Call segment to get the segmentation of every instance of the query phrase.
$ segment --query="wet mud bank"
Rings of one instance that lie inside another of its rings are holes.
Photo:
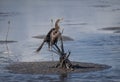
[[[99,71],[111,68],[112,67],[107,65],[101,64],[88,63],[82,62],[74,62],[72,61],[73,66],[73,70],[69,69],[67,70],[59,68],[56,68],[55,65],[59,62],[55,61],[46,61],[42,62],[23,62],[15,63],[11,64],[6,67],[4,67],[8,70],[9,70],[10,73],[26,74],[54,74],[69,73],[77,73],[92,72]]]

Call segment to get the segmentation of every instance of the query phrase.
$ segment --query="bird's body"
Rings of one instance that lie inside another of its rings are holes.
[[[54,29],[53,27],[48,33],[44,39],[42,43],[36,51],[37,52],[39,52],[43,46],[45,42],[48,43],[48,47],[50,48],[50,37],[51,39],[50,35],[51,33]]]
[[[62,34],[58,31],[54,30],[51,32],[50,38],[51,36],[50,42],[51,46],[57,43],[60,35]]]
[[[43,42],[40,47],[35,51],[38,52],[39,52],[46,41],[47,45],[48,43],[48,48],[51,49],[49,48],[53,46],[51,45],[57,44],[59,37],[61,34],[59,30],[60,28],[58,24],[60,20],[59,18],[55,23],[55,27],[50,30],[46,36]]]

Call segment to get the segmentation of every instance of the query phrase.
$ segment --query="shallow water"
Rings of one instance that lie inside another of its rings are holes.
[[[0,81],[3,82],[21,82],[21,80],[24,82],[104,82],[119,82],[120,80],[120,45],[120,34],[114,33],[112,31],[108,31],[98,30],[105,27],[119,27],[120,23],[120,1],[118,0],[71,0],[67,1],[61,0],[62,1],[54,0],[49,1],[47,0],[38,0],[34,1],[30,0],[1,0],[0,3],[0,40],[5,40],[6,35],[8,27],[10,27],[8,38],[8,40],[18,41],[18,42],[5,45],[6,44],[0,44]],[[83,73],[60,75],[48,75],[40,74],[42,75],[21,74],[17,74],[9,73],[6,69],[5,71],[4,66],[8,65],[10,63],[26,61],[26,62],[33,61],[39,61],[54,60],[58,59],[58,56],[49,52],[47,50],[47,46],[44,46],[42,50],[39,54],[35,54],[34,52],[36,49],[40,44],[42,40],[41,40],[33,38],[31,37],[37,35],[42,35],[49,31],[52,25],[50,21],[52,19],[56,20],[58,18],[64,18],[64,19],[60,24],[61,28],[61,31],[64,27],[64,30],[63,34],[71,37],[75,40],[74,41],[64,42],[66,50],[66,51],[71,50],[70,60],[74,61],[85,62],[104,64],[106,64],[112,66],[112,68],[107,70],[95,72]],[[8,21],[10,21],[10,24],[8,24]]]

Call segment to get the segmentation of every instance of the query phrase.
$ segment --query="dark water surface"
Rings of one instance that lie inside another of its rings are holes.
[[[113,31],[106,31],[100,30],[98,29],[109,27],[120,27],[120,0],[65,0],[50,0],[52,1],[46,0],[18,0],[0,0],[0,41],[6,40],[5,39],[8,27],[10,27],[9,31],[8,40],[17,41],[16,43],[6,44],[8,45],[0,43],[0,82],[55,82],[120,82],[120,34],[118,33],[113,33]],[[66,50],[67,52],[68,48],[72,52],[70,56],[71,61],[86,62],[104,64],[112,66],[110,69],[96,72],[82,73],[68,74],[52,75],[48,75],[40,74],[42,75],[22,74],[16,74],[10,73],[6,70],[3,68],[10,63],[26,61],[26,62],[35,61],[42,61],[51,60],[55,60],[59,57],[57,55],[53,54],[53,58],[51,53],[47,51],[47,46],[44,46],[42,50],[39,54],[35,54],[34,52],[36,49],[40,44],[42,40],[32,38],[32,36],[41,35],[46,34],[44,33],[48,32],[52,25],[50,21],[52,18],[54,21],[58,18],[64,18],[64,20],[60,23],[61,29],[61,31],[64,27],[64,35],[72,37],[75,41],[64,42]],[[10,21],[10,24],[8,24],[8,21]]]

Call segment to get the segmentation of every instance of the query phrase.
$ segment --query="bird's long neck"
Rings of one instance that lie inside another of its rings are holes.
[[[58,24],[60,20],[57,20],[55,24],[55,29],[58,30],[60,29],[58,28],[60,28]]]

